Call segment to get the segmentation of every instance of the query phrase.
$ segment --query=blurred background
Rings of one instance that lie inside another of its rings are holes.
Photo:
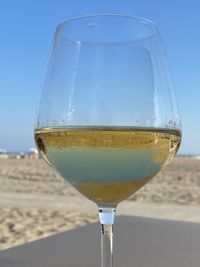
[[[179,153],[180,157],[165,169],[156,178],[122,206],[119,212],[131,211],[133,215],[160,217],[165,204],[165,211],[164,218],[199,221],[200,188],[200,143],[199,139],[200,127],[199,119],[200,115],[200,109],[199,105],[200,93],[199,87],[200,83],[200,36],[199,32],[200,18],[199,14],[200,4],[198,0],[183,1],[179,0],[160,1],[156,0],[97,0],[93,1],[89,0],[54,0],[50,1],[28,0],[0,0],[0,121],[1,125],[0,138],[0,188],[0,206],[2,217],[0,221],[0,248],[9,247],[93,221],[97,220],[96,209],[93,204],[84,199],[69,186],[52,170],[38,159],[26,159],[18,161],[14,158],[5,159],[5,154],[28,155],[33,158],[37,157],[33,140],[34,118],[42,80],[53,35],[57,24],[72,17],[98,13],[121,13],[144,17],[155,22],[159,27],[173,79],[182,120],[183,139]],[[79,209],[79,204],[84,205],[86,211],[83,216]],[[33,225],[37,226],[32,231]]]

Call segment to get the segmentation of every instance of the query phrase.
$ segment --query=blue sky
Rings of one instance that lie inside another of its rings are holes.
[[[200,35],[199,31],[200,23],[200,0],[167,0],[163,1],[155,0],[75,0],[71,1],[65,0],[53,0],[49,1],[45,0],[1,0],[0,21],[0,118],[1,125],[0,138],[0,148],[4,148],[8,150],[18,150],[23,151],[34,145],[33,137],[34,119],[43,74],[50,46],[55,28],[59,22],[72,17],[88,14],[101,13],[122,13],[145,17],[154,21],[159,27],[164,44],[174,82],[182,119],[183,131],[183,140],[180,151],[182,153],[195,153],[200,154],[200,143],[199,139],[200,131],[200,48]]]

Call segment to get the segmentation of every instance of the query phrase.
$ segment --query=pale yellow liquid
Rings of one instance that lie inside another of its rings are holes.
[[[94,128],[88,127],[77,127],[75,128],[44,128],[36,129],[35,134],[35,139],[39,150],[44,159],[51,165],[57,169],[59,173],[79,191],[84,195],[101,206],[116,206],[118,203],[127,198],[135,192],[151,179],[161,168],[173,158],[177,151],[181,140],[181,135],[179,131],[166,129],[142,128],[132,128],[122,127],[118,128],[112,127],[98,127]]]

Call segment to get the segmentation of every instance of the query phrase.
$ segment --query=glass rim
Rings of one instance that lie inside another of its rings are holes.
[[[67,38],[65,37],[68,41],[74,42],[78,44],[86,43],[87,44],[108,44],[106,45],[112,44],[131,43],[135,43],[143,41],[153,37],[155,34],[156,36],[158,32],[156,23],[155,23],[151,20],[142,17],[129,14],[117,13],[96,13],[94,14],[89,14],[78,16],[72,17],[68,19],[62,21],[58,24],[56,28],[56,32],[60,32],[60,29],[66,25],[71,22],[94,17],[114,17],[129,18],[134,20],[145,26],[146,25],[151,29],[149,34],[148,34],[144,37],[122,41],[99,41],[83,40]]]

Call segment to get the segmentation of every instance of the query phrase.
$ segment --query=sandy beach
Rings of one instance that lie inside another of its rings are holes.
[[[37,159],[0,159],[0,210],[1,214],[0,221],[0,249],[5,249],[63,231],[77,227],[98,220],[97,209],[96,205],[86,199],[61,178],[57,173],[41,160]],[[175,158],[173,162],[164,168],[156,177],[133,196],[119,205],[117,213],[130,215],[152,217],[187,221],[200,222],[200,160],[192,158]]]

